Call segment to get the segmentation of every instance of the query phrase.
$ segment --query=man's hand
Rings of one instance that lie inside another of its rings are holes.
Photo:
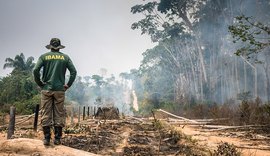
[[[64,87],[64,91],[66,91],[69,87],[69,86],[65,84]]]

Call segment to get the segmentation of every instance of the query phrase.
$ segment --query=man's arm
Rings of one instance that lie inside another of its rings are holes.
[[[44,86],[44,84],[40,79],[40,70],[43,65],[43,61],[41,57],[38,59],[38,61],[35,66],[33,72],[35,82],[39,85],[37,86],[41,86],[40,87]]]
[[[65,88],[66,89],[70,87],[73,83],[75,80],[77,73],[76,69],[74,65],[71,60],[72,59],[69,59],[67,65],[67,67],[70,73],[70,75],[68,83],[64,86]],[[67,84],[67,88],[65,87]]]

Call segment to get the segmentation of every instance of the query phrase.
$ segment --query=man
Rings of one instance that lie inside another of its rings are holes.
[[[61,144],[62,129],[65,125],[65,107],[64,109],[65,92],[73,83],[76,77],[77,72],[71,60],[68,55],[61,53],[59,50],[64,48],[66,46],[63,46],[58,38],[52,38],[49,45],[46,46],[46,48],[52,50],[40,56],[35,66],[33,73],[35,81],[41,88],[41,124],[43,128],[44,138],[44,142],[43,140],[44,145],[50,145],[51,132],[50,128],[54,125],[54,133],[55,135],[54,144],[57,145]],[[65,85],[65,77],[66,69],[68,69],[70,73],[69,81]],[[41,80],[40,71],[42,71],[42,78]]]

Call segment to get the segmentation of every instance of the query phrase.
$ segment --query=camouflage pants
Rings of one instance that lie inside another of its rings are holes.
[[[42,90],[41,93],[41,123],[42,127],[49,126],[57,126],[64,127],[65,125],[65,107],[64,109],[65,92],[63,91],[56,91]]]

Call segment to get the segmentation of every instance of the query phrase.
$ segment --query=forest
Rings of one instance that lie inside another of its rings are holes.
[[[244,0],[240,1],[226,0],[162,0],[158,1],[143,2],[132,7],[131,14],[140,14],[143,18],[133,23],[130,28],[136,31],[140,31],[142,35],[147,35],[156,46],[143,52],[143,57],[139,67],[128,72],[122,72],[117,78],[113,75],[107,76],[107,69],[101,69],[99,74],[82,77],[78,76],[74,84],[66,93],[66,105],[84,105],[93,106],[112,105],[118,107],[121,113],[145,116],[151,115],[151,110],[160,108],[176,114],[193,118],[220,118],[227,117],[235,119],[235,124],[262,123],[268,123],[270,115],[270,61],[270,29],[269,25],[270,13],[270,2],[266,0]],[[0,78],[0,114],[8,113],[10,105],[15,105],[18,114],[32,114],[36,104],[40,101],[39,89],[33,80],[32,71],[36,60],[32,56],[26,57],[22,52],[15,56],[6,59],[3,68],[13,68],[12,73]],[[139,110],[132,108],[134,99],[137,99]]]

